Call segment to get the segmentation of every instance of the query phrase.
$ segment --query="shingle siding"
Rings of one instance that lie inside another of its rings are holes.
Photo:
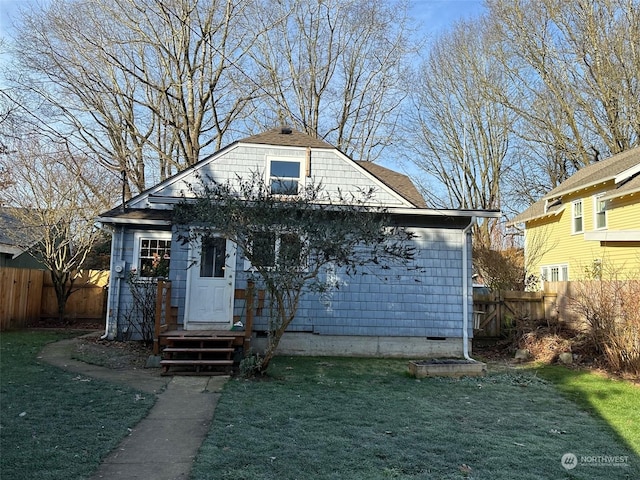
[[[419,229],[420,238],[416,239],[420,247],[411,266],[411,274],[402,266],[393,266],[389,269],[369,268],[350,278],[342,270],[331,275],[339,279],[339,288],[320,294],[307,292],[301,301],[296,318],[288,330],[294,332],[313,332],[318,334],[331,335],[408,336],[462,337],[461,323],[463,311],[461,302],[462,284],[462,247],[460,231]],[[254,318],[254,331],[266,331],[268,327],[268,309],[264,309],[264,315]],[[238,272],[236,288],[243,288],[247,278],[246,272]]]
[[[463,312],[463,229],[469,224],[470,216],[418,212],[414,216],[401,212],[395,220],[414,226],[416,255],[409,266],[391,265],[387,268],[371,266],[350,277],[342,269],[326,268],[321,276],[330,284],[339,286],[322,293],[305,293],[300,302],[296,317],[288,331],[294,333],[314,333],[305,338],[328,338],[345,337],[347,342],[357,343],[359,337],[375,339],[389,338],[403,347],[408,340],[419,343],[428,339],[462,338]],[[130,212],[146,212],[139,221],[162,228],[162,222],[169,223],[170,216],[157,215],[163,209],[171,210],[172,201],[163,204],[163,198],[178,198],[189,193],[189,185],[198,186],[198,179],[210,176],[219,182],[235,182],[256,172],[265,173],[270,159],[298,159],[301,163],[301,175],[306,174],[308,149],[298,145],[304,138],[285,137],[288,142],[270,146],[260,143],[267,137],[255,136],[250,142],[233,144],[206,160],[160,184],[129,202]],[[335,198],[337,192],[348,195],[375,188],[374,204],[392,207],[408,207],[425,204],[402,195],[403,190],[418,195],[408,178],[370,165],[361,166],[334,149],[315,140],[310,140],[310,177],[321,182],[324,190]],[[110,329],[132,301],[126,278],[135,257],[135,235],[143,226],[130,223],[113,254],[113,262],[126,259],[126,271],[121,277],[113,277],[109,297]],[[173,230],[169,278],[172,282],[172,306],[177,307],[179,324],[184,324],[189,260],[189,247],[178,241],[179,233]],[[251,273],[244,270],[244,255],[239,251],[236,257],[235,289],[245,289]],[[472,334],[471,240],[469,234],[467,244],[469,334]],[[268,331],[269,308],[267,298],[264,307],[254,319],[254,332]],[[244,321],[246,317],[246,300],[234,300],[233,314]],[[122,220],[138,221],[138,216],[122,215]],[[114,241],[122,234],[119,227],[114,234]],[[115,209],[109,213],[119,218]]]
[[[295,159],[301,161],[302,175],[304,175],[306,162],[306,150],[298,148],[281,148],[258,145],[247,146],[239,145],[213,161],[204,164],[196,170],[202,179],[210,177],[220,183],[230,182],[237,185],[237,178],[249,178],[255,171],[262,174],[266,172],[268,159]],[[325,192],[334,197],[340,189],[345,196],[351,193],[357,196],[360,189],[367,190],[376,182],[353,162],[333,150],[313,150],[311,154],[311,178],[321,182]],[[155,191],[154,195],[166,197],[180,197],[184,194],[189,195],[189,184],[197,188],[200,183],[194,171],[167,183],[161,190]],[[404,202],[381,185],[376,188],[375,201],[388,206],[403,206]],[[146,200],[141,198],[138,202],[131,203],[131,208],[143,208],[148,207]]]
[[[461,323],[463,308],[461,303],[462,283],[462,235],[459,230],[431,229],[416,229],[416,255],[407,270],[404,266],[392,266],[388,269],[368,267],[351,277],[340,270],[330,272],[331,280],[338,283],[339,287],[323,293],[306,293],[301,300],[297,315],[289,330],[293,332],[311,332],[325,335],[462,337]],[[174,231],[171,255],[170,278],[172,282],[172,304],[178,307],[178,320],[181,325],[184,319],[188,257],[188,245],[181,245]],[[118,313],[121,321],[132,300],[125,274],[120,284],[120,309],[116,308],[117,295],[111,294],[111,308]],[[122,255],[126,262],[126,272],[131,269],[134,256],[134,230],[126,230]],[[244,289],[250,273],[244,270],[244,257],[239,253],[236,260],[236,288]],[[261,314],[254,319],[254,331],[267,331],[269,310],[268,301]],[[245,301],[237,300],[234,305],[234,315],[246,318]],[[469,273],[471,271],[469,246]],[[115,251],[116,258],[122,257]],[[326,270],[322,275],[327,278]]]

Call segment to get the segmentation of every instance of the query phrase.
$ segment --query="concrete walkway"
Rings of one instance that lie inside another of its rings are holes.
[[[124,384],[151,394],[157,394],[158,398],[147,417],[138,423],[116,449],[109,454],[91,479],[117,479],[164,480],[187,479],[195,456],[208,431],[221,390],[228,377],[161,377],[160,369],[128,370],[116,370],[87,364],[71,359],[77,339],[70,339],[46,345],[39,357],[56,366],[84,375],[119,384]]]

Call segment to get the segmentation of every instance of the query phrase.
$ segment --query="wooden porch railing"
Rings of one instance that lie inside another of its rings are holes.
[[[171,307],[171,281],[159,279],[157,283],[157,288],[155,312],[154,328],[153,351],[154,355],[158,355],[160,351],[160,334],[168,330],[175,329],[177,325],[177,321],[175,307]],[[245,313],[244,318],[240,317],[234,318],[234,323],[239,320],[243,322],[244,334],[244,351],[248,352],[251,346],[251,336],[253,328],[254,315],[264,307],[265,291],[261,290],[256,291],[254,281],[248,279],[246,289],[235,289],[234,296],[234,300],[245,300]],[[255,301],[257,296],[257,306]]]
[[[256,290],[254,281],[248,279],[246,289],[236,289],[234,296],[235,300],[245,300],[244,317],[242,315],[234,317],[234,323],[242,320],[244,328],[244,352],[247,353],[251,347],[251,339],[253,328],[253,324],[255,315],[259,315],[263,307],[264,309],[265,294],[265,290]]]
[[[168,329],[176,321],[173,318],[171,306],[171,281],[160,279],[157,282],[154,330],[153,349],[153,354],[158,356],[160,347],[159,342],[160,334]]]

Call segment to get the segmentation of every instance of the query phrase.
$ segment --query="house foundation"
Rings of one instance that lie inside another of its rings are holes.
[[[423,358],[446,357],[462,358],[463,354],[462,342],[460,338],[399,337],[319,335],[311,333],[289,332],[283,336],[278,346],[277,355],[328,356],[379,357],[400,358]],[[254,335],[251,342],[253,350],[257,352],[263,352],[267,344],[267,338]],[[469,341],[469,351],[471,351],[471,341]]]

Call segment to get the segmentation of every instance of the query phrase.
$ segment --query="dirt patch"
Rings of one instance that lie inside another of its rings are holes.
[[[568,352],[573,353],[573,363],[564,367],[579,370],[586,370],[611,379],[625,380],[634,384],[640,386],[640,379],[630,373],[614,371],[607,364],[603,355],[598,353],[587,335],[583,332],[556,325],[532,325],[527,329],[521,332],[517,341],[510,339],[503,339],[491,345],[474,346],[473,351],[477,357],[488,364],[490,371],[496,371],[501,367],[508,370],[523,366],[523,362],[515,361],[514,356],[516,349],[527,349],[532,357],[529,363],[560,364],[559,357],[561,353]]]
[[[28,328],[37,329],[61,329],[84,330],[92,331],[97,330],[104,329],[104,320],[88,319],[76,319],[70,318],[61,320],[57,318],[41,318],[31,321],[27,326]]]
[[[152,350],[150,346],[145,345],[141,342],[131,341],[124,342],[103,340],[99,339],[101,334],[97,333],[93,335],[86,335],[79,338],[77,343],[76,350],[72,355],[72,358],[91,364],[97,365],[113,369],[139,369],[145,367],[148,357],[152,354]]]

